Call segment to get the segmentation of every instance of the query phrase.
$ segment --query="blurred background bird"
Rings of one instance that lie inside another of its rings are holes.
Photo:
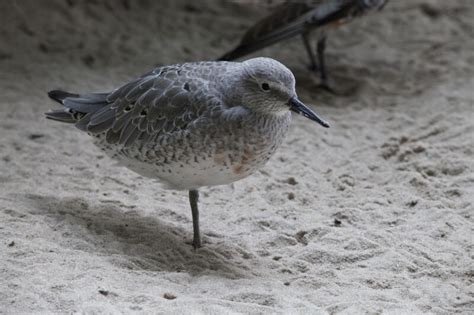
[[[261,20],[247,31],[244,35],[240,43],[236,48],[220,57],[219,60],[233,60],[252,53],[286,39],[296,36],[301,35],[306,50],[310,61],[310,69],[318,73],[321,80],[321,86],[331,91],[332,90],[328,83],[328,78],[325,66],[325,59],[324,55],[326,44],[327,30],[341,25],[350,21],[354,18],[365,15],[369,12],[381,10],[389,0],[310,0],[308,1],[288,1],[275,8],[271,14]],[[317,36],[316,55],[311,46],[309,38],[310,32],[317,30]]]

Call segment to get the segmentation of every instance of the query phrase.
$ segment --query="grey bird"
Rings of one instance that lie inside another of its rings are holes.
[[[291,118],[291,111],[298,113],[326,127],[327,123],[299,100],[295,91],[295,79],[291,71],[279,62],[268,58],[256,58],[241,62],[195,62],[159,67],[109,93],[74,94],[56,90],[48,93],[51,98],[65,107],[45,113],[47,118],[73,124],[93,137],[95,144],[122,165],[144,176],[159,180],[167,189],[188,190],[194,229],[193,246],[198,249],[201,245],[199,228],[198,191],[199,187],[227,184],[246,177],[264,165],[273,154],[287,133]]]
[[[338,26],[374,10],[381,10],[389,0],[307,0],[305,1],[289,1],[276,8],[273,13],[261,20],[247,31],[243,37],[240,43],[236,48],[219,58],[219,60],[234,60],[286,39],[299,35],[301,35],[310,61],[310,68],[315,71],[319,72],[322,87],[330,88],[327,83],[328,78],[325,66],[325,59],[324,55],[328,29]],[[313,30],[318,30],[318,39],[316,48],[317,56],[317,60],[309,41],[309,35]]]

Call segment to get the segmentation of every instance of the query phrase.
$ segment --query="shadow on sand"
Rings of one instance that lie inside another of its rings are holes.
[[[186,243],[192,232],[149,216],[141,216],[138,210],[128,209],[120,203],[103,205],[89,202],[79,198],[60,199],[53,196],[46,196],[30,194],[26,196],[30,204],[34,207],[33,214],[46,216],[45,221],[56,234],[54,238],[61,246],[84,251],[94,255],[105,255],[113,265],[129,269],[156,271],[185,272],[195,275],[207,274],[230,278],[242,278],[255,276],[250,267],[253,254],[249,255],[242,248],[229,245],[213,236],[211,242],[209,237],[204,236],[203,248],[196,250],[190,245]]]

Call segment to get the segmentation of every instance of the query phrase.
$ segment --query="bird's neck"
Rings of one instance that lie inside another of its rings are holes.
[[[242,67],[239,67],[237,63],[229,63],[234,65],[230,65],[226,67],[226,71],[215,76],[213,80],[213,84],[215,85],[217,91],[219,91],[223,100],[227,104],[231,104],[234,106],[238,106],[242,104],[242,97],[243,93],[239,89],[240,85],[239,82],[242,76]]]

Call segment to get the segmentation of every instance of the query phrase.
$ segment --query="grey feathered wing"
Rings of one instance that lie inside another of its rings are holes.
[[[201,82],[191,80],[185,76],[180,76],[180,69],[178,65],[160,68],[124,85],[111,93],[91,94],[78,95],[60,91],[53,91],[49,93],[50,97],[63,104],[67,108],[63,110],[55,110],[45,114],[48,118],[65,122],[75,123],[78,128],[93,134],[106,133],[106,142],[113,144],[117,143],[129,146],[138,140],[144,141],[160,134],[171,133],[185,129],[199,117],[205,109],[205,105],[196,98],[197,91]]]

